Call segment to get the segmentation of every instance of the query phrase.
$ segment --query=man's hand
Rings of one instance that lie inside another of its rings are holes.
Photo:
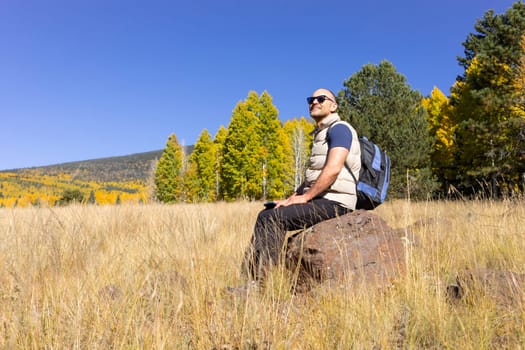
[[[349,151],[343,147],[334,147],[329,152],[326,163],[317,180],[309,190],[303,194],[299,195],[296,193],[284,200],[276,201],[276,207],[307,203],[307,202],[323,192],[330,187],[337,177],[343,166]]]
[[[307,199],[305,195],[299,195],[295,193],[293,195],[286,199],[278,201],[276,201],[276,208],[282,206],[288,206],[294,204],[300,204],[307,203]]]

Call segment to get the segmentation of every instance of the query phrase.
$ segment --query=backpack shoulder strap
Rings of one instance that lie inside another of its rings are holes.
[[[350,129],[350,124],[347,122],[343,120],[337,120],[329,125],[327,130],[326,137],[326,141],[328,140],[329,134],[332,127],[336,124],[342,124],[347,125]],[[358,180],[346,162],[346,159],[344,163],[344,164],[348,171],[351,175],[354,180],[354,181],[357,186]],[[357,141],[359,142],[359,137]]]

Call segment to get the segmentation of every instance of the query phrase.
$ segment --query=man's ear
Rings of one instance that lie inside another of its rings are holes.
[[[332,114],[333,113],[337,110],[338,106],[336,103],[332,103],[331,106],[330,111],[331,109]]]

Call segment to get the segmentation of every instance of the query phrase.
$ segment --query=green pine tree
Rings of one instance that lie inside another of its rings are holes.
[[[221,177],[222,179],[222,168],[224,148],[225,143],[228,132],[224,126],[221,126],[217,132],[214,139],[215,155],[214,169],[215,185],[214,187],[215,191],[215,199],[223,199],[224,197],[222,190]]]
[[[223,158],[221,182],[223,187],[222,191],[226,200],[233,200],[239,198],[254,198],[261,193],[259,184],[255,183],[260,169],[258,169],[259,147],[260,143],[257,132],[258,122],[252,101],[246,102],[239,102],[235,107],[228,127],[228,131],[223,148]]]
[[[430,166],[430,153],[431,141],[429,137],[425,111],[420,93],[411,89],[404,76],[398,73],[393,65],[387,61],[383,61],[378,65],[368,64],[344,82],[344,89],[339,92],[340,112],[342,118],[347,120],[353,125],[360,136],[366,136],[387,151],[391,158],[392,164],[389,197],[405,197],[409,195],[413,198],[425,198],[436,189],[436,184],[432,177]]]
[[[271,199],[284,197],[285,192],[285,180],[290,174],[286,172],[287,157],[291,154],[291,150],[287,134],[286,134],[278,117],[278,109],[273,105],[272,98],[265,90],[254,104],[259,107],[256,115],[258,118],[258,125],[257,129],[258,135],[258,140],[260,140],[258,164],[260,171],[261,194],[263,199]],[[258,96],[253,93],[248,96],[254,99]]]
[[[183,151],[181,146],[178,142],[175,134],[171,134],[168,139],[166,146],[157,164],[157,167],[155,173],[155,192],[157,200],[166,203],[173,203],[182,200],[184,187],[182,176]]]
[[[256,92],[251,91],[244,102],[239,102],[234,109],[223,147],[223,156],[221,180],[224,198],[230,200],[241,198],[257,199],[283,197],[285,189],[285,175],[286,156],[290,151],[288,147],[287,137],[278,118],[278,111],[272,102],[272,98],[267,92],[263,92],[260,97]]]
[[[469,34],[463,45],[465,49],[465,57],[459,58],[459,62],[465,69],[464,74],[460,76],[451,91],[451,103],[457,127],[455,135],[457,172],[456,186],[468,193],[481,193],[497,197],[502,192],[511,193],[520,190],[525,170],[523,159],[525,152],[525,83],[524,67],[525,47],[524,43],[525,33],[525,3],[517,2],[503,14],[496,16],[492,10],[486,12],[482,18],[475,24],[476,33]]]
[[[96,204],[96,200],[94,190],[91,190],[87,201],[88,204]]]
[[[215,182],[215,176],[216,148],[208,131],[205,128],[200,135],[189,158],[189,162],[192,173],[191,176],[196,178],[191,182],[192,186],[191,192],[197,201],[212,201],[216,199]]]
[[[84,194],[78,189],[65,189],[61,197],[57,202],[56,204],[62,206],[68,205],[72,203],[83,203],[84,199]]]

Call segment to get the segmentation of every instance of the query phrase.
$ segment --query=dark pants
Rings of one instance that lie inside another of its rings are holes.
[[[256,221],[250,245],[245,254],[245,259],[243,263],[243,271],[248,274],[249,278],[256,280],[263,279],[267,269],[278,262],[283,248],[285,236],[287,231],[297,230],[306,228],[325,220],[345,214],[351,210],[341,206],[336,202],[322,198],[318,198],[306,203],[280,207],[279,208],[262,210],[259,214]]]

